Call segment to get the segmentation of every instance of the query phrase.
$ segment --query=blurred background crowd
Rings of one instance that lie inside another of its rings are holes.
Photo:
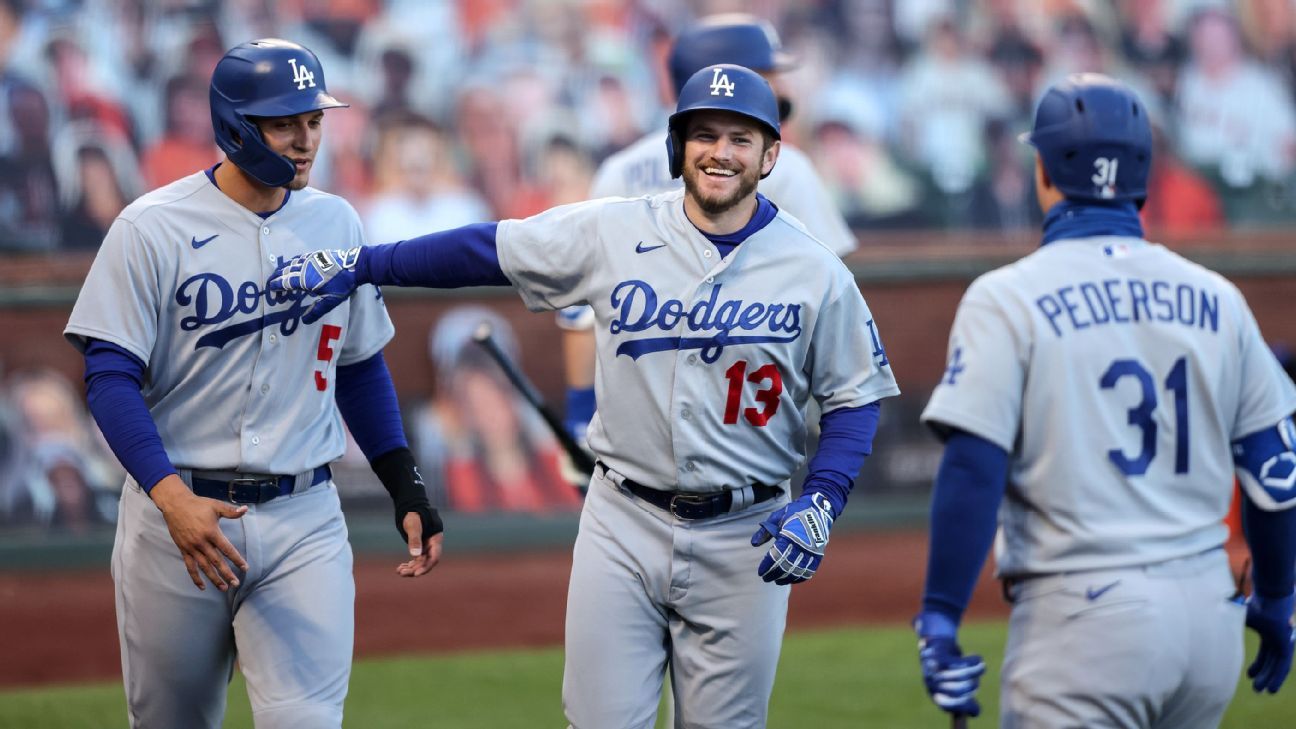
[[[584,199],[593,170],[604,157],[664,124],[673,97],[662,62],[675,32],[702,15],[742,9],[773,20],[797,65],[781,81],[796,106],[786,137],[809,152],[851,225],[863,233],[884,228],[1021,230],[1036,223],[1028,149],[1016,142],[1043,88],[1069,72],[1094,69],[1133,83],[1153,111],[1159,139],[1148,228],[1168,233],[1223,227],[1273,226],[1296,220],[1296,108],[1296,4],[1287,0],[753,0],[0,0],[0,249],[31,251],[95,249],[117,211],[142,192],[218,162],[206,104],[209,73],[226,48],[255,37],[283,36],[311,47],[323,61],[330,90],[353,108],[328,115],[326,139],[311,182],[354,202],[374,243],[481,220],[527,216],[551,205]]]
[[[1143,213],[1151,238],[1223,230],[1283,228],[1296,220],[1296,0],[335,0],[0,0],[0,251],[8,258],[94,251],[119,210],[142,193],[218,162],[207,101],[210,71],[227,48],[254,37],[281,36],[304,44],[321,57],[329,90],[352,108],[328,113],[311,184],[349,199],[359,211],[371,243],[480,221],[527,216],[550,206],[584,199],[598,162],[654,129],[664,129],[674,96],[664,62],[674,34],[701,16],[739,10],[772,20],[796,64],[779,82],[796,107],[783,135],[808,153],[863,247],[891,230],[1021,232],[1040,222],[1032,187],[1032,151],[1018,140],[1044,87],[1073,71],[1102,71],[1133,84],[1152,111],[1157,140],[1151,196]],[[444,317],[430,334],[428,350],[437,396],[407,408],[409,428],[440,504],[463,510],[571,510],[579,505],[557,472],[557,447],[493,369],[465,346],[466,331],[489,311]],[[7,377],[0,391],[0,524],[35,523],[73,529],[112,520],[121,473],[83,409],[79,385],[48,371]],[[497,422],[480,413],[513,412]]]

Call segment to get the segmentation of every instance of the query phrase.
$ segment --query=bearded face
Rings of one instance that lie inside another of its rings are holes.
[[[777,155],[777,144],[768,139],[760,125],[744,116],[723,111],[698,111],[689,118],[684,137],[684,158],[682,171],[686,192],[706,214],[714,216],[728,211],[754,194],[761,176],[772,168]]]

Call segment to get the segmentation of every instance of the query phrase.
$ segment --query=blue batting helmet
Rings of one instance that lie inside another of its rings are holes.
[[[682,174],[685,124],[688,116],[694,111],[713,110],[733,112],[755,121],[777,140],[781,138],[778,100],[767,81],[751,69],[731,64],[718,64],[698,70],[684,85],[680,93],[676,111],[669,117],[667,147],[672,179],[677,178]]]
[[[263,184],[274,188],[288,184],[295,175],[295,167],[291,160],[274,152],[264,143],[261,133],[250,117],[282,117],[318,110],[348,106],[327,93],[322,67],[314,53],[299,44],[284,40],[270,38],[246,42],[228,51],[217,64],[212,75],[210,90],[210,106],[216,142],[234,164]]]
[[[1146,197],[1152,154],[1152,133],[1147,109],[1134,92],[1123,83],[1102,74],[1083,73],[1071,75],[1048,90],[1037,108],[1033,130],[1021,136],[1022,141],[1030,143],[1037,149],[1051,181],[1067,198],[1102,201],[1132,201],[1141,206]]]
[[[676,93],[681,93],[686,82],[700,69],[717,64],[737,64],[759,72],[783,71],[792,65],[792,58],[782,50],[780,39],[772,24],[755,16],[743,13],[726,13],[707,17],[681,32],[674,42],[669,58],[669,68]]]

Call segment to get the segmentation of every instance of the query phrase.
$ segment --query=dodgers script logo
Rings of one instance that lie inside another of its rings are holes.
[[[182,282],[176,289],[175,302],[182,307],[192,308],[192,314],[179,320],[182,331],[194,331],[200,327],[220,324],[229,320],[238,314],[256,314],[260,307],[261,298],[273,308],[289,302],[289,307],[208,332],[198,339],[195,348],[212,347],[220,349],[234,339],[258,332],[267,327],[278,325],[283,336],[291,336],[299,327],[301,317],[308,308],[302,304],[307,294],[303,292],[270,291],[253,281],[245,281],[236,288],[222,276],[212,273],[199,273]]]
[[[649,353],[674,350],[700,349],[703,362],[715,363],[726,346],[756,343],[791,343],[802,333],[799,304],[748,302],[741,300],[720,300],[722,284],[712,288],[709,298],[695,303],[689,310],[679,299],[669,299],[659,302],[658,295],[651,285],[641,280],[630,280],[619,283],[613,290],[609,301],[617,313],[610,326],[611,334],[653,330],[674,331],[682,322],[691,333],[716,332],[708,336],[672,336],[640,338],[622,342],[617,349],[617,356],[624,354],[634,359]],[[755,331],[765,329],[768,334],[734,336],[733,331]]]

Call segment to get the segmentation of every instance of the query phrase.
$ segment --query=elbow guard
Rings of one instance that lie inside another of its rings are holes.
[[[1256,506],[1267,511],[1284,510],[1296,506],[1296,426],[1290,416],[1280,421],[1276,426],[1247,436],[1233,443],[1232,449],[1236,472],[1244,492]]]

